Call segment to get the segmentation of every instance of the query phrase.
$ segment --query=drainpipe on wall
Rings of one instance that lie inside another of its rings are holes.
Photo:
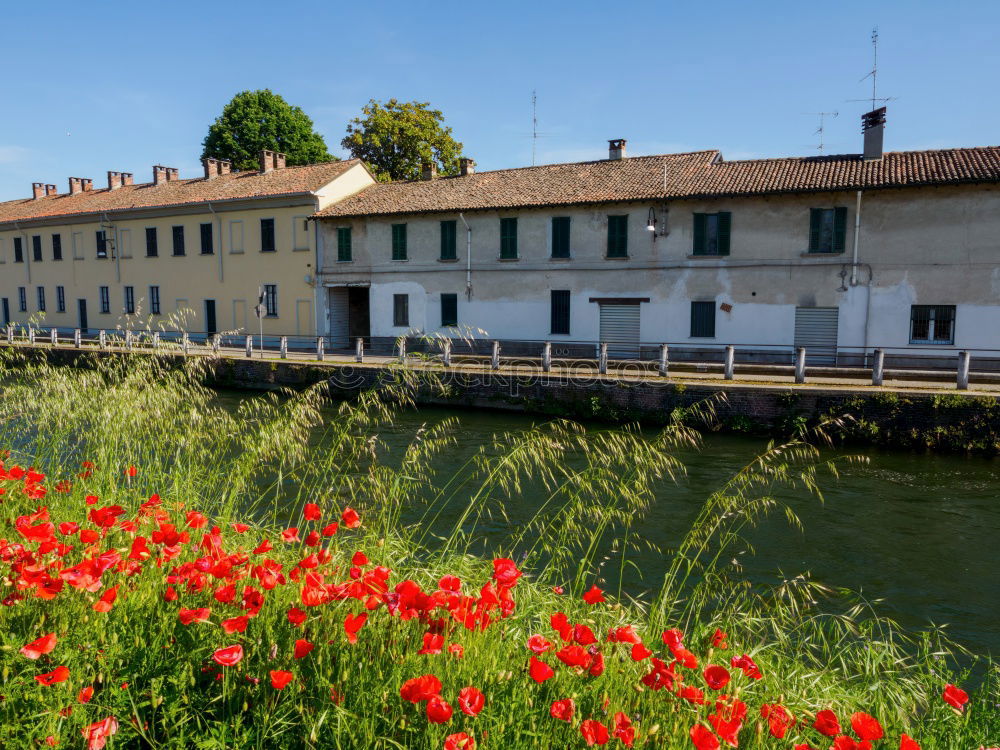
[[[472,294],[471,269],[471,250],[472,244],[471,229],[464,217],[464,213],[460,213],[459,216],[463,223],[467,231],[467,251],[466,274],[466,291],[467,299],[471,300]]]
[[[853,253],[852,268],[850,284],[853,287],[857,285],[857,272],[859,253],[859,240],[861,216],[862,191],[858,189],[856,197],[855,225],[853,249]]]
[[[224,253],[223,242],[223,230],[221,218],[214,209],[212,203],[208,202],[207,204],[211,213],[217,222],[219,233],[219,278],[220,282],[224,282],[224,274],[223,257]]]
[[[315,249],[314,260],[314,304],[315,330],[318,335],[326,336],[330,335],[330,331],[323,332],[322,320],[328,317],[324,296],[321,292],[324,288],[320,283],[319,275],[321,270],[321,260],[322,256],[320,245],[320,232],[319,221],[310,218],[314,226],[314,245]],[[316,202],[316,212],[320,211],[318,196]]]

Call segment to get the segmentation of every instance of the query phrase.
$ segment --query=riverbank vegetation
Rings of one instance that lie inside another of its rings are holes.
[[[594,746],[740,748],[973,748],[1000,742],[1000,682],[996,668],[967,654],[937,633],[907,634],[864,604],[801,576],[772,589],[749,586],[735,563],[747,529],[769,513],[797,519],[775,490],[792,488],[820,503],[818,475],[836,470],[812,444],[820,433],[771,447],[709,497],[670,561],[668,572],[654,596],[633,600],[618,585],[657,486],[684,474],[676,453],[698,442],[690,411],[655,435],[628,429],[591,431],[562,420],[496,438],[453,476],[435,473],[435,461],[454,444],[450,420],[415,433],[404,451],[389,451],[381,439],[399,409],[412,407],[412,372],[349,403],[330,407],[321,384],[299,393],[247,398],[236,412],[220,407],[214,393],[202,387],[198,361],[181,367],[156,357],[93,360],[86,368],[53,367],[9,350],[0,353],[0,448],[7,450],[0,473],[0,670],[0,745],[7,747],[558,748]],[[527,524],[507,524],[503,504],[530,481],[545,486],[547,498]],[[462,498],[455,522],[442,532],[440,518]],[[711,419],[711,404],[701,405],[700,418]],[[599,553],[612,538],[615,554]]]

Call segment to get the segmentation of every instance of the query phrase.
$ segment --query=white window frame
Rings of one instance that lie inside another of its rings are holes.
[[[244,253],[244,244],[245,236],[243,220],[233,220],[229,221],[230,251],[231,254],[240,254]]]

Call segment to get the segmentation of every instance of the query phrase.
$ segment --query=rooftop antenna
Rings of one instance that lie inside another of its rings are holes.
[[[839,113],[836,111],[831,112],[821,112],[803,113],[810,115],[819,116],[820,120],[818,129],[814,131],[814,135],[819,135],[819,143],[816,147],[820,155],[822,155],[825,147],[824,139],[825,131],[825,118],[828,116],[834,118],[838,117]]]
[[[879,33],[877,25],[872,31],[871,37],[873,49],[873,61],[872,68],[869,73],[860,80],[859,83],[863,82],[869,78],[872,78],[872,85],[871,108],[875,110],[879,101],[883,103],[897,99],[894,97],[877,97],[877,78],[878,64],[877,52]],[[869,101],[866,99],[856,99],[854,100],[847,100],[852,102]]]
[[[537,101],[536,90],[533,89],[532,94],[532,166],[536,166],[536,147],[538,135],[537,128]]]

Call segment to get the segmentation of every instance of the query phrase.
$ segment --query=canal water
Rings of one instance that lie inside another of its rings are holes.
[[[744,575],[756,582],[778,583],[784,578],[807,572],[818,582],[861,592],[869,600],[878,600],[877,609],[911,629],[926,628],[930,623],[947,624],[949,636],[973,651],[1000,656],[1000,497],[1000,460],[866,449],[867,464],[842,465],[839,478],[822,472],[819,479],[825,503],[804,492],[784,493],[803,523],[802,530],[790,526],[781,513],[774,513],[748,534],[755,551],[740,557]],[[658,549],[676,547],[707,497],[766,447],[766,440],[709,433],[701,449],[683,453],[686,476],[658,491],[657,501],[638,528]],[[404,446],[420,425],[458,416],[457,444],[436,462],[441,478],[450,476],[496,434],[527,429],[539,419],[520,415],[427,408],[401,415],[393,426],[379,433],[390,450]],[[660,554],[642,547],[628,554],[634,565],[624,583],[631,594],[658,589],[668,561]],[[506,509],[511,525],[530,518],[541,499],[539,490],[530,490],[509,500]]]

